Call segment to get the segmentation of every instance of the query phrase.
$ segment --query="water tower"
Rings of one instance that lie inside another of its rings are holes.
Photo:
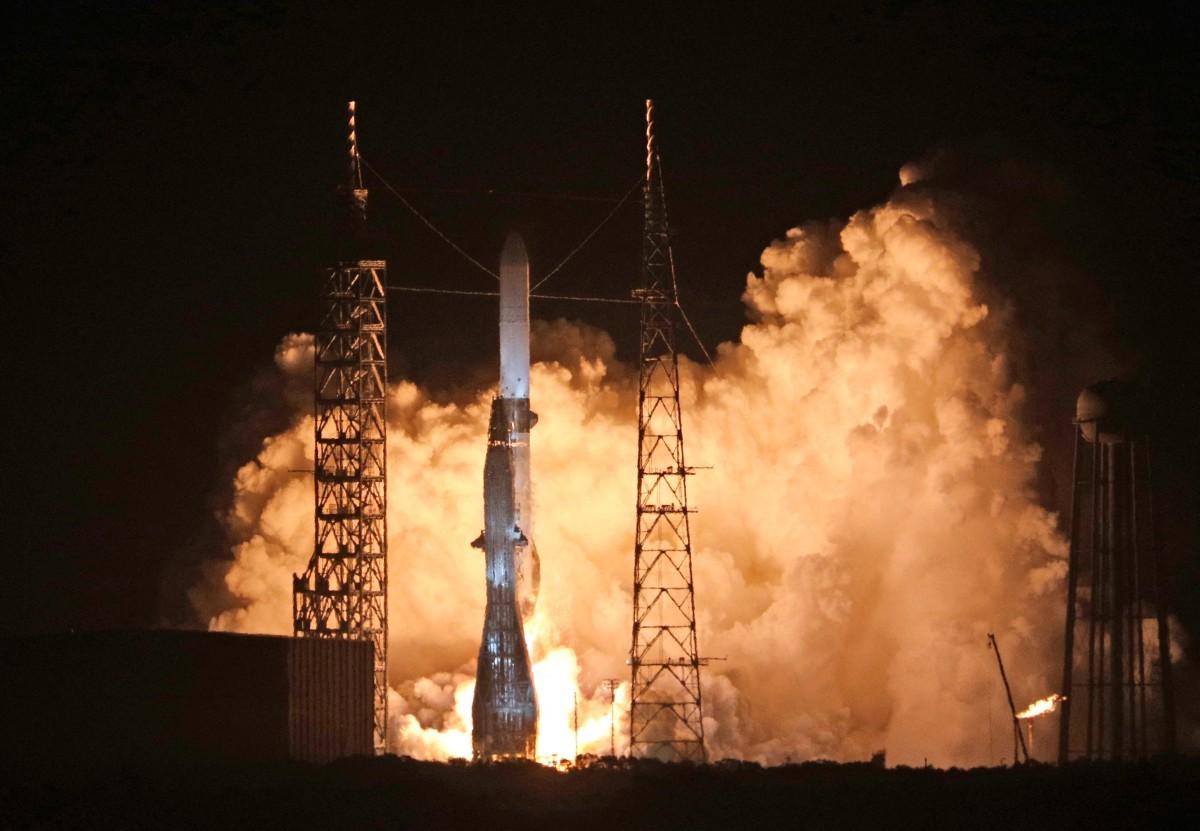
[[[1107,380],[1084,389],[1077,399],[1064,660],[1059,752],[1060,764],[1075,759],[1140,759],[1162,752],[1173,752],[1175,735],[1163,560],[1154,530],[1150,443],[1144,417],[1147,406],[1131,384]]]

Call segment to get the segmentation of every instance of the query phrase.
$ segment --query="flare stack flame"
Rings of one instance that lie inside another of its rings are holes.
[[[1032,703],[1015,717],[1019,719],[1029,719],[1055,712],[1058,708],[1058,704],[1065,700],[1065,696],[1055,693]]]

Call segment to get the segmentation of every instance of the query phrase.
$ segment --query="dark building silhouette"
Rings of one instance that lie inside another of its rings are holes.
[[[147,631],[53,634],[0,640],[0,663],[4,668],[3,762],[5,768],[58,766],[102,769],[182,763],[277,761],[291,759],[319,762],[373,751],[373,650],[370,642],[181,631]]]

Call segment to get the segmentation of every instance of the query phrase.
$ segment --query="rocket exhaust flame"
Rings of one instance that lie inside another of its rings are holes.
[[[997,632],[1021,689],[1057,689],[1063,655],[1047,631],[1059,631],[1067,551],[1054,516],[1035,501],[1039,451],[1022,424],[1025,391],[1013,375],[1013,340],[1003,273],[992,283],[960,212],[962,196],[930,188],[915,172],[891,198],[844,221],[797,226],[766,248],[743,293],[748,319],[738,338],[718,348],[715,369],[680,359],[681,391],[689,417],[689,452],[716,465],[695,483],[695,579],[706,599],[698,621],[710,653],[729,656],[704,676],[705,736],[710,758],[858,760],[884,747],[892,764],[979,765],[990,759],[979,738],[979,707],[994,682],[993,658],[976,646],[987,631]],[[586,325],[559,321],[533,324],[534,363],[523,376],[537,390],[538,453],[529,460],[538,500],[536,530],[518,522],[521,533],[551,552],[531,618],[518,614],[537,706],[537,755],[543,758],[573,754],[573,696],[579,690],[580,753],[609,753],[610,701],[602,679],[627,675],[630,579],[637,372],[617,362],[611,337]],[[389,547],[394,575],[390,588],[391,751],[426,758],[470,757],[485,578],[479,558],[460,552],[479,531],[479,485],[496,387],[444,404],[407,379],[392,379],[388,402]],[[305,467],[312,454],[312,339],[293,335],[277,352],[279,401],[292,426],[265,437],[260,453],[237,473],[225,521],[231,555],[214,563],[191,597],[211,629],[288,633],[291,613],[290,578],[312,551],[311,482],[287,469]],[[628,685],[616,694],[616,753],[627,753]],[[509,405],[497,405],[500,421],[520,419]],[[517,480],[517,447],[505,454]],[[420,314],[406,305],[393,315]]]
[[[1031,703],[1029,706],[1017,714],[1017,719],[1030,719],[1035,718],[1055,712],[1058,708],[1059,703],[1065,700],[1065,696],[1056,693]]]

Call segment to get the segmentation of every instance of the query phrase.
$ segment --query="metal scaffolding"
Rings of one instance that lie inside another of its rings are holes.
[[[646,166],[644,186],[643,286],[633,293],[641,304],[636,534],[634,558],[631,663],[630,755],[703,762],[705,755],[700,678],[701,659],[698,651],[686,479],[693,470],[685,465],[675,324],[678,307],[677,286],[670,244],[660,161],[655,140],[652,101],[646,100]]]
[[[1130,414],[1136,411],[1132,390],[1112,381],[1091,386],[1080,395],[1076,423],[1064,658],[1063,695],[1060,717],[1059,763],[1077,759],[1142,759],[1176,749],[1167,609],[1162,559],[1153,525],[1153,505],[1148,436],[1136,427]]]
[[[374,646],[374,752],[385,752],[387,733],[387,557],[386,496],[386,261],[362,259],[341,263],[327,272],[322,289],[324,312],[315,339],[315,530],[313,555],[304,573],[294,577],[293,622],[295,636],[370,640]],[[367,192],[363,185],[355,128],[355,103],[348,103],[349,181],[347,199],[353,236],[360,239],[365,235]]]

